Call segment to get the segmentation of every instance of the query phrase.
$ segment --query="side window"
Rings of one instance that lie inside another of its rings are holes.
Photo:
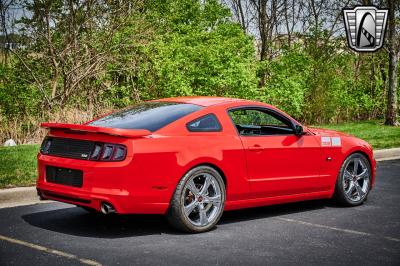
[[[204,116],[203,116],[192,121],[188,123],[187,124],[187,129],[192,132],[215,132],[223,130],[217,118],[214,114],[209,114]]]
[[[238,109],[229,111],[229,115],[231,116],[233,122],[241,135],[275,135],[290,134],[294,134],[290,121],[286,119],[280,115],[268,110],[255,109],[248,108],[250,109]]]

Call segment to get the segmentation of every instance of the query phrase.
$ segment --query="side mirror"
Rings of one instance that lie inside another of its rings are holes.
[[[294,127],[294,132],[296,136],[300,136],[304,134],[303,129],[303,127],[299,125],[296,124]]]

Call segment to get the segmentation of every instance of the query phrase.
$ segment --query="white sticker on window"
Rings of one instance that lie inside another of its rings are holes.
[[[332,145],[331,142],[331,138],[329,137],[321,137],[321,146],[326,147],[326,146],[330,146]]]
[[[336,146],[340,147],[341,145],[341,138],[339,137],[332,137],[331,140],[332,146]]]

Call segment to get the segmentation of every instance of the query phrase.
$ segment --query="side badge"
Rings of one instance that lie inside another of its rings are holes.
[[[321,137],[321,146],[324,147],[341,147],[341,138],[339,137]]]
[[[332,146],[339,147],[341,146],[341,138],[339,137],[333,137],[331,138]]]
[[[321,137],[321,146],[324,147],[330,147],[331,145],[331,138],[329,137]]]

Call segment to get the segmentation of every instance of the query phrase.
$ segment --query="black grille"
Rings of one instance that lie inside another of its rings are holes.
[[[83,181],[83,172],[80,170],[71,169],[56,167],[50,166],[46,166],[46,181],[52,183],[60,184],[68,186],[78,187],[82,187]]]
[[[71,158],[82,159],[86,160],[89,158],[90,154],[93,149],[95,142],[91,141],[74,139],[64,138],[48,138],[51,142],[50,146],[46,154],[55,156]]]

